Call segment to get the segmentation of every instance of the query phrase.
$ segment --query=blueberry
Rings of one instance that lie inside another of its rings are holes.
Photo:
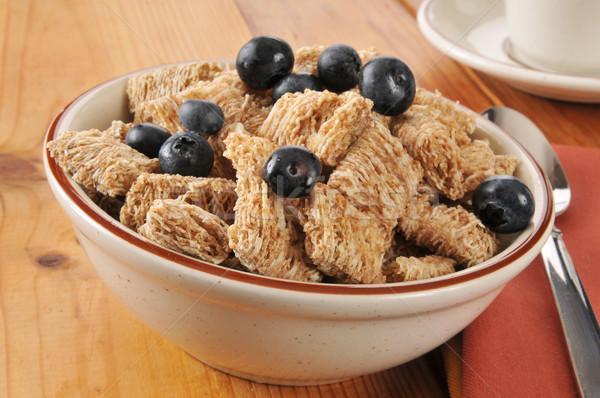
[[[276,149],[266,163],[263,170],[263,178],[267,183],[271,190],[281,197],[296,198],[308,195],[314,187],[321,172],[321,165],[319,160],[315,154],[305,147],[294,145],[287,145]]]
[[[160,149],[159,154],[159,164],[162,171],[169,174],[178,174],[186,176],[190,176],[203,177],[208,176],[212,169],[214,160],[214,154],[211,146],[204,138],[194,133],[186,132],[180,132],[167,139]]]
[[[522,181],[515,177],[508,175],[497,175],[488,178],[481,182],[475,190],[473,194],[472,201],[474,211],[486,227],[495,232],[502,233],[512,233],[517,232],[523,229],[528,225],[533,214],[535,205],[533,197],[530,190]]]
[[[317,64],[317,69],[319,78],[326,89],[333,92],[338,93],[348,90],[356,86],[359,81],[359,74],[362,64],[360,57],[355,49],[345,44],[335,44],[325,49],[319,57]]]
[[[224,123],[224,116],[220,107],[215,103],[206,100],[198,99],[191,99],[184,102],[179,109],[179,119],[184,128],[188,131],[198,134],[202,136],[206,136],[215,134],[220,130]]]
[[[416,90],[415,79],[411,70],[404,62],[397,58],[390,56],[377,56],[365,64],[360,73],[358,85],[360,92],[363,96],[372,100],[374,104],[372,110],[383,115],[392,116],[401,114],[409,108],[413,102]]]
[[[304,92],[306,88],[315,91],[322,91],[323,87],[319,79],[313,74],[306,72],[298,72],[289,75],[283,78],[275,84],[272,94],[273,102],[275,102],[284,94],[288,92],[292,93],[299,92]]]
[[[154,158],[158,157],[158,153],[162,145],[172,134],[166,129],[160,126],[150,123],[141,123],[130,128],[126,134],[125,143],[134,149],[142,153],[150,158]]]
[[[288,43],[279,38],[271,36],[259,36],[252,39],[242,47],[238,53],[236,61],[236,68],[239,76],[244,83],[249,87],[256,90],[266,90],[272,88],[276,82],[291,73],[294,63],[294,55],[292,50]]]

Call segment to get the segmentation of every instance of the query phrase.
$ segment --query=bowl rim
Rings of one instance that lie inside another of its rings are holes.
[[[499,253],[491,259],[472,267],[439,277],[424,280],[376,284],[336,284],[296,281],[270,277],[242,271],[211,263],[171,250],[152,242],[131,230],[111,217],[95,205],[90,205],[89,198],[84,198],[76,188],[76,184],[64,171],[50,154],[47,144],[59,133],[57,129],[63,119],[78,103],[103,87],[139,72],[157,68],[153,67],[125,74],[108,80],[89,89],[78,96],[59,112],[49,126],[45,135],[43,155],[48,179],[52,178],[75,207],[79,209],[93,223],[129,244],[160,258],[168,265],[182,266],[199,272],[248,284],[299,292],[341,295],[384,295],[406,293],[425,292],[437,289],[452,287],[486,276],[506,267],[525,255],[543,239],[553,224],[554,214],[554,206],[551,186],[545,174],[537,163],[522,145],[498,126],[477,114],[478,121],[498,131],[507,139],[520,149],[532,165],[545,193],[546,201],[535,206],[543,205],[541,221],[522,242],[507,253]],[[475,112],[462,106],[470,112]]]

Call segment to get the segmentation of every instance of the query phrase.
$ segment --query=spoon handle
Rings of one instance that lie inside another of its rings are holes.
[[[600,328],[575,268],[562,238],[562,233],[558,228],[554,227],[550,237],[542,249],[542,256],[561,320],[573,367],[582,397],[598,397],[600,390],[600,379],[599,375],[600,363]]]

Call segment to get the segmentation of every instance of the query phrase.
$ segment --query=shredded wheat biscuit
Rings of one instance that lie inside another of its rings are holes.
[[[282,203],[273,192],[270,192],[266,184],[261,178],[248,174],[243,174],[238,177],[238,199],[235,206],[235,221],[228,230],[229,244],[242,264],[253,272],[268,276],[295,280],[317,282],[321,280],[321,273],[310,264],[304,252],[304,239],[302,233],[287,215]]]
[[[499,175],[501,174],[510,175],[514,175],[518,163],[518,159],[514,156],[510,155],[495,155],[495,174]]]
[[[393,262],[387,264],[384,268],[387,283],[420,280],[431,278],[448,274],[455,272],[456,261],[450,258],[434,255],[429,255],[421,258],[413,257],[405,257],[401,256],[396,258]]]
[[[109,128],[103,132],[103,136],[112,138],[119,141],[124,142],[128,131],[135,124],[131,123],[126,123],[119,120],[114,120]]]
[[[188,184],[197,179],[197,177],[164,174],[146,173],[142,173],[136,180],[127,193],[124,206],[121,208],[120,217],[121,223],[130,228],[137,231],[139,227],[146,222],[146,215],[149,208],[156,199],[175,199],[184,194],[188,191]]]
[[[242,127],[238,126],[237,130],[230,133],[224,141],[226,148],[224,152],[224,156],[231,160],[234,167],[238,178],[240,174],[250,174],[261,178],[264,165],[268,159],[278,146],[271,141],[262,137],[252,136],[245,131]]]
[[[219,210],[222,206],[213,202],[229,194],[228,190],[231,186],[231,181],[219,178],[207,178],[165,174],[158,174],[142,173],[136,180],[127,193],[124,206],[121,208],[120,217],[121,223],[130,228],[136,231],[146,220],[146,214],[149,208],[156,199],[175,199],[186,194],[189,190],[195,190],[206,192],[205,200],[197,202],[193,204],[202,204],[206,203],[207,207],[203,210],[211,211],[213,208]],[[190,195],[188,200],[192,201],[193,197]],[[208,200],[209,192],[211,200]],[[224,207],[222,211],[227,211]]]
[[[293,72],[308,72],[314,74],[316,77],[318,74],[317,67],[317,63],[320,55],[325,48],[325,46],[321,45],[312,45],[314,46],[301,47],[296,50],[294,56],[294,63]]]
[[[475,131],[476,125],[476,120],[474,114],[460,107],[458,103],[443,97],[439,91],[431,92],[422,88],[417,88],[413,105],[420,113],[425,114],[446,126],[450,134],[458,144],[467,144],[470,140],[470,135]]]
[[[214,158],[213,166],[209,177],[220,177],[230,179],[235,179],[236,172],[230,160],[222,155],[226,148],[224,141],[231,132],[236,131],[246,131],[244,127],[241,123],[233,123],[224,125],[217,134],[206,137],[213,150]]]
[[[462,172],[464,180],[463,183],[465,192],[473,191],[483,180],[494,175],[501,174],[513,174],[518,161],[516,157],[509,155],[497,155],[490,149],[488,141],[478,140],[473,140],[470,144],[460,146],[460,155],[462,167]]]
[[[176,251],[218,264],[226,260],[229,256],[230,251],[227,233],[228,225],[218,217],[199,207],[176,199],[158,199],[153,202],[146,214],[146,222],[137,230],[140,234],[156,243]]]
[[[230,159],[237,171],[237,190],[238,198],[235,205],[235,222],[228,228],[229,244],[242,264],[253,272],[268,276],[304,281],[319,282],[322,277],[319,271],[309,262],[304,250],[304,238],[302,232],[287,214],[283,201],[271,192],[262,178],[262,168],[272,153],[277,147],[273,142],[261,137],[251,136],[239,131],[230,134],[225,140],[227,148],[223,155]]]
[[[140,174],[146,172],[154,172],[159,170],[158,159],[151,159],[120,141],[114,138],[112,133],[108,133],[95,129],[78,132],[66,131],[61,133],[52,141],[48,143],[51,156],[55,158],[61,167],[72,176],[73,180],[90,190],[114,197],[125,195],[129,188]]]
[[[299,72],[308,72],[318,76],[317,63],[321,54],[326,47],[322,45],[315,45],[298,48],[295,52],[295,60],[293,70],[294,73]],[[365,49],[357,50],[359,56],[363,65],[379,54],[375,47],[370,47]]]
[[[414,104],[402,115],[391,119],[390,125],[393,134],[400,138],[410,154],[421,163],[424,169],[426,181],[452,200],[461,199],[467,193],[475,189],[479,183],[499,170],[513,171],[516,164],[516,158],[509,156],[495,155],[486,142],[479,140],[471,140],[470,136],[475,128],[475,118],[473,114],[462,109],[455,103],[444,98],[439,92],[432,93],[419,88]]]
[[[423,197],[416,195],[414,199],[410,201],[408,212],[399,219],[399,228],[407,239],[414,241],[419,246],[424,247],[439,255],[452,258],[460,264],[471,266],[478,264],[492,257],[498,250],[498,243],[493,232],[486,228],[476,216],[459,205],[452,207],[441,204],[432,205],[429,201],[427,196]]]
[[[304,225],[306,252],[320,271],[327,275],[335,277],[339,281],[345,283],[383,283],[385,279],[382,271],[383,257],[389,244],[389,239],[381,228],[380,223],[357,209],[339,191],[332,189],[321,183],[317,183],[310,195],[309,204],[306,209],[306,221]]]
[[[330,176],[327,185],[337,190],[344,194],[355,207],[386,224],[388,229],[394,228],[397,220],[405,212],[408,200],[416,193],[417,187],[423,176],[423,171],[420,165],[411,158],[403,147],[399,139],[392,136],[387,128],[379,122],[374,122],[350,148],[340,163]]]
[[[447,127],[438,121],[421,114],[406,112],[410,113],[404,116],[404,123],[392,124],[392,131],[394,135],[401,139],[404,146],[411,156],[417,160],[423,167],[426,181],[452,200],[460,198],[465,194],[462,173],[460,166],[460,150],[459,146],[449,133]]]
[[[272,98],[271,91],[267,90],[265,91],[255,90],[248,87],[241,79],[236,69],[226,69],[221,72],[216,74],[212,82],[217,85],[224,83],[235,89],[240,91],[244,95],[248,94],[256,101],[259,106],[268,107],[272,105]],[[254,129],[250,128],[247,130],[255,131]]]
[[[134,123],[149,122],[162,126],[173,133],[184,130],[179,120],[178,114],[180,106],[188,99],[202,99],[217,103],[223,112],[225,125],[238,122],[248,123],[247,130],[263,122],[270,109],[262,107],[251,95],[245,94],[223,81],[217,83],[210,81],[201,81],[193,86],[179,92],[139,104],[134,115]]]
[[[138,73],[129,78],[128,83],[127,92],[129,99],[129,109],[133,113],[140,104],[168,95],[175,94],[200,81],[212,80],[224,68],[215,62],[200,61],[187,64],[170,65],[145,72]]]
[[[187,100],[194,98],[208,100],[219,105],[224,115],[224,125],[218,133],[206,138],[214,152],[214,163],[210,176],[215,177],[233,178],[235,173],[229,161],[221,155],[224,149],[223,141],[232,129],[235,129],[234,124],[243,123],[246,130],[250,132],[255,132],[267,117],[271,107],[263,107],[259,98],[249,94],[244,94],[238,89],[224,81],[216,82],[207,82],[203,81],[179,93],[143,103],[139,106],[134,119],[135,123],[148,122],[163,126],[173,133],[184,130],[180,123],[178,115],[180,106]]]
[[[189,204],[195,205],[217,216],[229,224],[233,223],[234,217],[234,208],[237,197],[235,190],[236,186],[236,182],[232,180],[221,178],[204,178],[197,181],[193,181],[188,184],[189,191],[177,198]]]
[[[357,52],[361,60],[362,64],[363,65],[364,65],[372,59],[377,56],[381,54],[379,52],[374,46],[363,49],[357,50]]]
[[[371,114],[372,102],[352,90],[339,95],[328,91],[320,92],[308,90],[302,93],[287,93],[276,102],[268,116],[257,132],[258,135],[267,138],[280,146],[292,144],[304,146],[314,152],[324,165],[336,165],[348,148],[362,133],[371,121]]]

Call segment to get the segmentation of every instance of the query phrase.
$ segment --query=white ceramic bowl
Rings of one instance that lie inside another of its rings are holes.
[[[206,364],[234,375],[260,382],[294,385],[325,384],[387,369],[414,359],[442,344],[467,326],[488,306],[506,284],[527,266],[538,254],[547,238],[554,219],[549,183],[535,162],[511,137],[489,121],[479,117],[476,135],[489,138],[495,152],[514,154],[521,160],[516,174],[529,186],[535,199],[536,207],[532,222],[506,249],[492,259],[472,268],[430,280],[376,285],[342,285],[307,283],[276,279],[242,272],[207,263],[169,250],[152,243],[120,224],[97,207],[44,150],[44,159],[47,178],[55,196],[69,218],[90,261],[104,282],[128,309],[153,330]],[[62,131],[107,128],[112,120],[130,120],[125,92],[128,76],[122,76],[95,87],[74,100],[54,121],[47,132],[46,144]]]

